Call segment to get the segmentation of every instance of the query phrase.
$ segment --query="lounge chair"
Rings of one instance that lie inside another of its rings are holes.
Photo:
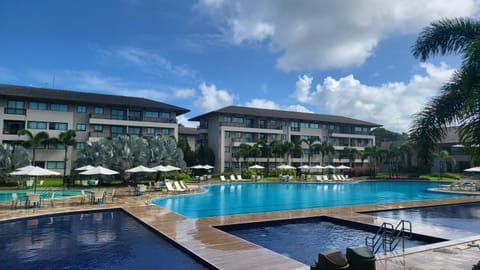
[[[332,177],[334,181],[339,181],[339,178],[338,180],[337,175],[333,174],[332,173]]]
[[[12,193],[12,202],[11,207],[12,209],[16,209],[18,204],[18,197],[17,193]]]
[[[237,176],[237,180],[239,181],[243,181],[242,177],[239,173]]]
[[[43,186],[44,182],[44,180],[41,180],[38,185],[39,188]]]
[[[328,175],[322,175],[323,182],[324,181],[328,181],[329,179],[328,180]]]
[[[220,175],[220,180],[223,182],[227,181],[226,180],[224,175]]]
[[[105,191],[94,191],[93,194],[93,200],[92,200],[94,204],[102,204],[104,203],[105,195]]]
[[[174,192],[174,193],[178,191],[174,188],[173,187],[171,182],[166,181],[165,183],[167,190],[167,192]]]
[[[147,189],[147,185],[141,184],[140,183],[137,187],[137,195],[142,195],[146,193]]]
[[[180,180],[179,183],[182,188],[188,191],[194,190],[191,188],[189,188],[187,184],[184,184],[186,183],[182,180]]]
[[[88,187],[89,185],[89,180],[82,180],[81,182],[83,187]]]
[[[233,174],[230,175],[230,180],[232,181],[236,181],[235,175]]]
[[[174,183],[173,181],[174,187],[177,191],[184,192],[187,190],[183,188],[182,188],[179,183],[178,181],[174,181]]]
[[[34,181],[35,180],[30,179],[26,181],[26,185],[27,189],[29,189],[33,187]]]
[[[154,182],[154,190],[157,191],[162,190],[162,186],[160,181],[156,181],[158,182]]]
[[[315,178],[316,181],[323,181],[323,177],[320,175],[316,175]]]

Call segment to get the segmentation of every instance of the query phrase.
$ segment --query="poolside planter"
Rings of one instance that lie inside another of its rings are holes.
[[[318,258],[316,265],[311,267],[311,269],[324,270],[349,269],[349,265],[347,260],[345,256],[338,250],[329,250],[331,251],[327,251],[319,253]]]
[[[371,250],[368,247],[364,246],[360,246],[358,247],[348,247],[346,250],[346,254],[350,267],[351,270],[375,270],[375,256]]]

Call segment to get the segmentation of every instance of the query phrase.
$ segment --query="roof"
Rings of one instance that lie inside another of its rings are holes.
[[[185,127],[179,126],[178,129],[178,134],[181,135],[197,135],[198,133],[198,132],[197,128]]]
[[[168,111],[172,111],[179,115],[189,112],[190,110],[172,105],[143,98],[135,97],[102,94],[72,91],[68,90],[61,90],[35,87],[0,84],[0,97],[6,97],[25,98],[49,101],[49,102],[53,101],[74,103],[95,104],[113,106],[127,106],[136,108],[164,110]]]
[[[275,118],[295,120],[311,121],[333,123],[338,123],[356,125],[371,127],[378,127],[383,126],[375,123],[355,119],[342,116],[332,115],[326,115],[302,112],[287,111],[281,110],[264,109],[247,107],[237,106],[228,106],[215,111],[214,111],[191,118],[190,121],[199,121],[202,119],[210,117],[214,115],[226,114],[233,115],[243,115],[261,117]]]

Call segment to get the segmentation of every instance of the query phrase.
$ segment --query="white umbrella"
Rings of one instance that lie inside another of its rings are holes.
[[[474,167],[466,169],[463,171],[470,172],[480,172],[480,167]]]
[[[168,166],[164,166],[170,171],[179,171],[182,169],[171,165],[166,165]]]
[[[156,170],[155,169],[146,167],[142,165],[141,165],[125,170],[125,172],[133,173],[140,172],[156,172]]]
[[[256,164],[251,166],[250,165],[249,169],[264,169],[264,167],[260,165]]]
[[[94,168],[94,166],[90,165],[86,165],[75,169],[77,171],[82,171],[89,170]]]
[[[347,169],[351,169],[351,167],[343,165],[339,165],[341,166],[337,166],[336,169],[341,169],[339,170]]]
[[[328,165],[323,168],[327,169],[335,169],[335,167],[331,165]]]
[[[214,168],[215,167],[208,164],[206,164],[202,166],[204,167],[202,168],[209,170]]]
[[[192,166],[189,168],[196,169],[205,169],[203,165],[199,164]]]
[[[310,169],[310,166],[308,165],[303,165],[298,167],[300,169]]]
[[[290,165],[280,165],[276,167],[279,169],[294,169],[296,168]]]
[[[10,175],[15,175],[34,176],[36,177],[41,176],[60,175],[60,173],[46,169],[35,166],[29,166],[28,168],[26,167],[23,168],[23,170],[18,170],[14,172],[10,173]],[[36,180],[35,178],[34,193],[36,192]]]
[[[16,171],[22,171],[28,169],[34,168],[36,166],[29,165],[28,166],[20,167],[22,168],[17,168]]]
[[[92,169],[81,172],[80,174],[85,175],[110,175],[119,174],[119,172],[112,170],[109,169],[101,166],[99,166],[92,168]]]
[[[324,169],[326,168],[320,165],[316,165],[312,168],[317,169]]]

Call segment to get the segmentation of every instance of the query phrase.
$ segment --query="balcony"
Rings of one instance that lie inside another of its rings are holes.
[[[170,123],[176,123],[176,119],[168,118],[169,119],[163,118],[140,117],[134,116],[125,116],[127,115],[121,116],[117,115],[105,114],[90,114],[90,118],[99,119],[117,120],[124,121],[138,121],[149,122]]]
[[[26,115],[26,109],[20,108],[10,108],[6,107],[5,109],[4,107],[4,113],[7,114],[24,115]]]

